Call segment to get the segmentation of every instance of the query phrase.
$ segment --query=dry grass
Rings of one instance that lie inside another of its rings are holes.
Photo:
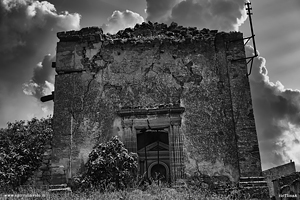
[[[101,199],[106,200],[104,199],[115,200],[181,200],[208,199],[212,200],[225,199],[229,199],[224,197],[215,195],[216,196],[207,196],[203,194],[195,192],[191,193],[184,191],[179,192],[174,189],[168,188],[159,188],[155,189],[144,191],[137,189],[130,191],[125,191],[109,192],[101,193],[98,191],[90,191],[87,193],[83,193],[61,194],[52,194],[48,196],[55,200],[61,199],[74,200],[97,200]]]
[[[188,200],[201,199],[213,200],[232,199],[231,197],[227,197],[219,195],[213,195],[201,190],[193,190],[186,188],[178,188],[176,189],[172,188],[168,188],[164,186],[160,186],[153,184],[147,187],[144,191],[139,189],[132,189],[123,191],[107,192],[102,193],[96,190],[92,190],[85,192],[76,192],[70,193],[66,192],[56,193],[50,193],[43,189],[39,189],[31,187],[21,188],[18,192],[14,192],[14,194],[38,194],[44,197],[37,199],[44,199],[59,200],[63,199],[68,200],[107,200],[105,199],[114,200]],[[24,197],[23,199],[34,199],[31,197]],[[19,197],[15,199],[20,199]],[[241,197],[237,199],[242,199]]]

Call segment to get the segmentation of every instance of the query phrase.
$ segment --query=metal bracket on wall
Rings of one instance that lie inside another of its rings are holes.
[[[252,2],[247,2],[246,4],[245,2],[247,13],[247,14],[249,17],[250,26],[251,32],[251,36],[243,38],[242,40],[246,42],[244,42],[244,47],[251,39],[252,41],[254,51],[254,55],[252,56],[242,58],[238,59],[233,59],[232,61],[246,60],[247,66],[251,61],[249,73],[247,73],[247,77],[248,76],[251,74],[253,63],[254,58],[258,56],[256,49],[255,39],[255,35],[253,29],[252,19],[251,15],[254,13],[251,13],[252,8],[250,7],[251,3]],[[241,39],[237,40],[231,40],[230,42],[240,41]]]

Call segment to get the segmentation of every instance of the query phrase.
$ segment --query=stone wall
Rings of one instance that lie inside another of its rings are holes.
[[[51,161],[52,147],[51,143],[49,143],[45,145],[45,147],[46,149],[44,154],[42,156],[42,163],[40,167],[34,172],[33,176],[31,176],[25,184],[26,185],[33,185],[37,187],[39,187],[45,185],[49,185],[51,182]]]
[[[273,179],[274,191],[274,196],[276,200],[283,199],[291,199],[300,200],[300,172],[295,172],[288,175],[284,176],[283,176],[274,180]]]
[[[69,175],[77,173],[87,158],[96,141],[105,141],[114,135],[118,135],[122,138],[125,132],[124,125],[117,114],[119,110],[126,108],[137,108],[144,109],[151,108],[161,105],[179,105],[185,108],[185,112],[181,116],[182,121],[178,131],[182,139],[184,159],[184,170],[186,175],[191,175],[197,171],[210,176],[226,176],[232,181],[238,181],[240,176],[259,176],[261,172],[261,166],[253,113],[247,70],[242,33],[234,32],[226,33],[204,29],[200,31],[195,28],[186,28],[173,23],[169,26],[150,22],[137,25],[132,29],[128,28],[119,32],[115,35],[103,34],[101,29],[95,27],[74,31],[58,33],[59,41],[57,45],[55,86],[54,103],[54,115],[53,164],[62,165],[67,169],[72,169]]]
[[[261,165],[258,142],[253,112],[251,95],[250,90],[250,86],[247,73],[247,68],[245,62],[244,43],[240,39],[240,38],[233,34],[230,34],[224,42],[226,47],[226,52],[227,60],[224,61],[227,66],[229,82],[230,91],[230,95],[233,110],[232,117],[233,124],[236,135],[236,140],[238,151],[239,166],[241,177],[252,177],[261,175]]]
[[[265,170],[262,172],[264,177],[265,177],[268,184],[269,189],[270,193],[270,196],[274,196],[275,195],[274,192],[273,180],[277,179],[279,178],[293,173],[296,172],[295,163],[293,162],[292,162],[282,165],[266,170]]]

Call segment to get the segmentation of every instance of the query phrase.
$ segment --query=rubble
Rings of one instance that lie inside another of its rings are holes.
[[[221,34],[224,32],[218,32],[218,30],[213,30],[205,29],[199,30],[195,27],[191,27],[187,28],[182,26],[178,26],[178,24],[174,22],[169,25],[162,23],[153,23],[149,21],[148,23],[144,22],[141,24],[136,24],[134,28],[128,28],[119,31],[115,34],[104,34],[102,29],[98,27],[94,27],[84,28],[79,31],[73,31],[61,32],[57,33],[57,37],[59,38],[61,42],[92,41],[105,41],[109,44],[122,43],[120,44],[127,42],[136,44],[141,43],[152,41],[156,39],[169,39],[173,41],[179,43],[186,42],[191,42],[195,40],[213,40],[216,34]]]

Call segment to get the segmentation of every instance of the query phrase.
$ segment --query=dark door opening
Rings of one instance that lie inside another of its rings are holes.
[[[147,178],[151,178],[154,179],[158,178],[162,181],[169,181],[169,149],[168,132],[165,130],[141,130],[137,132],[137,147],[139,158],[140,174]]]

